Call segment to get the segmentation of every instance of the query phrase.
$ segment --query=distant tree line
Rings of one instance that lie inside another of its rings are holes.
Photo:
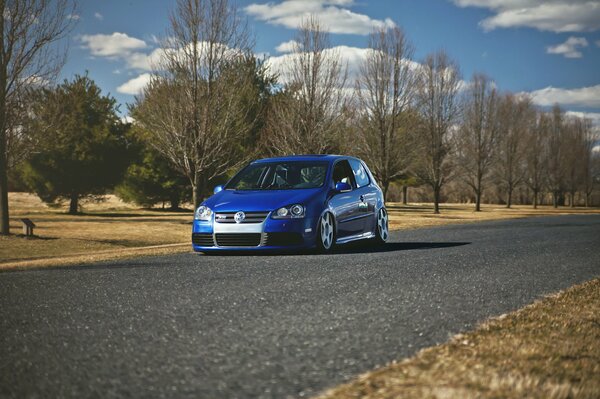
[[[170,28],[162,43],[162,55],[154,68],[150,82],[128,107],[133,123],[122,122],[116,101],[102,92],[87,74],[54,85],[50,83],[62,60],[47,49],[69,30],[66,16],[72,4],[67,1],[47,1],[31,11],[36,17],[53,19],[47,28],[26,25],[29,36],[15,42],[39,56],[22,60],[1,57],[0,74],[0,200],[2,214],[0,234],[8,234],[8,183],[37,193],[45,202],[68,200],[70,213],[78,213],[80,200],[113,192],[125,200],[145,206],[168,203],[173,210],[190,201],[197,206],[215,184],[225,181],[236,169],[255,157],[310,153],[341,153],[359,156],[367,162],[388,199],[397,200],[399,187],[406,202],[408,187],[422,198],[431,199],[436,213],[444,200],[472,201],[480,211],[482,202],[531,203],[534,207],[550,198],[553,206],[588,204],[600,182],[600,154],[592,150],[599,140],[589,120],[570,116],[557,105],[549,112],[536,108],[528,96],[500,91],[492,79],[478,72],[464,82],[458,64],[444,51],[435,52],[416,62],[413,47],[401,28],[375,29],[368,39],[368,50],[356,76],[350,77],[342,55],[330,45],[328,34],[316,17],[307,18],[298,29],[294,47],[284,68],[276,75],[265,61],[255,57],[247,26],[229,0],[178,0],[169,18]],[[5,54],[12,38],[6,24],[26,24],[30,17],[12,21],[13,12],[0,2],[9,18],[2,30]]]

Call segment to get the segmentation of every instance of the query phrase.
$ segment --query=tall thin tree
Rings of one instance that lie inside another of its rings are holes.
[[[132,108],[133,117],[149,132],[149,140],[174,166],[189,178],[193,189],[193,202],[196,207],[200,202],[208,180],[213,176],[243,161],[239,156],[232,156],[232,152],[250,131],[254,123],[250,98],[258,99],[259,95],[254,93],[257,68],[248,68],[256,65],[251,49],[251,43],[246,25],[237,13],[236,8],[227,0],[178,0],[170,18],[170,28],[163,43],[163,55],[157,63],[152,79]]]
[[[497,177],[506,195],[506,207],[510,208],[512,204],[514,190],[522,183],[525,177],[525,164],[524,159],[526,138],[530,129],[534,129],[535,119],[535,111],[529,98],[508,93],[501,98],[499,110],[500,126],[498,152],[498,156],[496,164]]]
[[[336,140],[336,129],[338,120],[343,114],[342,110],[346,101],[344,90],[347,78],[347,69],[342,60],[340,52],[331,47],[328,34],[317,17],[310,15],[299,27],[292,54],[288,55],[288,64],[281,69],[281,77],[285,83],[284,92],[279,95],[272,108],[267,141],[274,153],[284,154],[311,153],[317,154],[329,151]]]
[[[564,114],[560,107],[557,103],[552,109],[551,116],[551,120],[549,128],[546,161],[548,187],[552,195],[553,201],[553,205],[556,209],[562,201],[565,182],[565,147]]]
[[[496,148],[499,128],[498,119],[498,95],[493,83],[489,78],[482,74],[475,74],[469,85],[464,113],[463,122],[456,135],[456,151],[458,167],[462,170],[462,180],[472,189],[475,196],[476,211],[481,211],[481,199],[485,183],[489,176]]]
[[[528,130],[526,140],[526,146],[527,150],[525,154],[526,171],[525,182],[533,194],[533,208],[537,209],[539,201],[539,195],[542,191],[545,185],[546,177],[546,150],[550,120],[549,116],[544,112],[537,112],[535,124],[532,128]]]
[[[16,158],[17,154],[10,149],[18,142],[24,139],[27,134],[23,129],[21,118],[23,114],[14,110],[23,109],[20,104],[31,86],[50,81],[56,77],[65,60],[65,50],[56,44],[69,32],[74,19],[69,17],[74,14],[75,6],[71,0],[0,0],[0,236],[9,234],[8,175],[8,167],[21,159]],[[19,151],[18,155],[24,155],[27,151]]]
[[[413,102],[415,91],[415,66],[412,61],[414,49],[400,28],[396,27],[391,29],[384,28],[374,31],[369,38],[369,52],[361,66],[356,85],[359,108],[364,116],[358,134],[358,152],[369,164],[376,178],[380,183],[386,197],[391,182],[405,174],[410,163],[414,149],[412,142],[412,124],[414,120],[409,109]]]
[[[434,204],[434,213],[438,214],[442,187],[447,182],[452,170],[448,156],[452,150],[451,135],[457,121],[460,111],[458,95],[461,81],[459,67],[443,50],[433,54],[428,55],[422,65],[418,70],[416,101],[422,120],[418,137],[420,156],[415,166],[415,173],[421,180],[430,186],[433,192]]]

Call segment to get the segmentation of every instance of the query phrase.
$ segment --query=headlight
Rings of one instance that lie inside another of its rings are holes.
[[[303,218],[305,215],[305,207],[299,204],[288,206],[277,209],[272,215],[272,218],[277,219],[282,219]]]
[[[211,209],[205,206],[199,206],[195,213],[195,220],[211,221],[212,212]]]

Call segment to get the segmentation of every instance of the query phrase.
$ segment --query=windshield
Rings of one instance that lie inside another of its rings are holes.
[[[233,190],[271,190],[294,189],[307,189],[321,187],[324,183],[327,170],[327,162],[301,162],[290,161],[286,162],[258,163],[249,165],[232,178],[225,188]]]

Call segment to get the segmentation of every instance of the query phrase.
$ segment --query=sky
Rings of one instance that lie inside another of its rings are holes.
[[[419,62],[429,53],[443,49],[459,64],[465,81],[477,72],[484,73],[494,80],[500,90],[530,93],[535,103],[546,108],[557,102],[567,111],[576,115],[589,117],[600,127],[600,1],[512,0],[237,0],[236,4],[242,17],[246,19],[255,40],[255,53],[272,58],[273,65],[282,60],[296,34],[296,26],[310,14],[317,15],[330,34],[331,45],[337,47],[348,63],[350,71],[356,70],[364,56],[369,34],[374,28],[400,26],[415,48],[414,60]],[[80,0],[75,14],[69,16],[76,25],[68,38],[69,46],[68,60],[62,71],[61,79],[72,79],[74,75],[87,73],[104,91],[117,99],[122,114],[127,115],[127,106],[148,80],[153,57],[158,53],[160,38],[166,36],[169,14],[175,5],[175,0]]]

